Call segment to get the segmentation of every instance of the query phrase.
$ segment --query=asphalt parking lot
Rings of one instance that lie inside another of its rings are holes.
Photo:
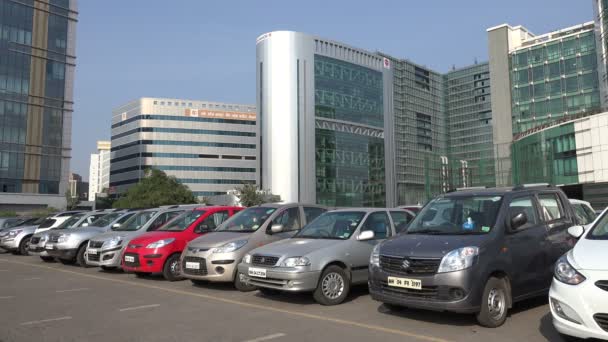
[[[193,286],[190,281],[168,282],[159,277],[137,278],[132,274],[102,272],[97,268],[86,269],[54,263],[44,263],[37,258],[0,254],[0,342],[19,341],[252,341],[322,341],[326,340],[355,341],[560,341],[560,337],[553,328],[546,299],[538,299],[521,303],[513,310],[506,324],[499,329],[487,329],[476,325],[475,317],[404,309],[393,313],[379,303],[371,300],[365,288],[357,288],[346,303],[331,307],[320,306],[308,295],[282,295],[267,298],[256,292],[243,293],[235,291],[230,285],[213,284],[205,286]]]

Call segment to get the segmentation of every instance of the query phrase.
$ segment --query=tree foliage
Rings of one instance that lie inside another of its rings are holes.
[[[146,170],[146,176],[135,185],[128,189],[124,195],[112,204],[114,208],[137,208],[156,207],[164,205],[187,204],[193,204],[198,202],[193,194],[186,185],[179,183],[175,177],[166,175],[163,171],[155,169]]]
[[[236,188],[236,195],[239,201],[242,206],[249,207],[266,203],[273,203],[280,202],[281,200],[280,196],[272,194],[268,191],[263,191],[259,190],[257,186],[252,184],[245,184],[240,187]]]

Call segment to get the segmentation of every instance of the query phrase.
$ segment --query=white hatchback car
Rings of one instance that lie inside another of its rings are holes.
[[[554,325],[561,334],[582,338],[592,338],[608,340],[608,211],[606,211],[591,225],[586,228],[582,226],[571,227],[568,231],[570,235],[579,239],[574,248],[556,262],[554,278],[549,294],[551,311]]]

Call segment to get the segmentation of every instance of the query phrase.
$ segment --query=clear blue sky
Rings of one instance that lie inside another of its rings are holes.
[[[503,23],[527,26],[535,35],[593,20],[592,0],[517,0],[503,1],[485,0],[431,1],[405,0],[383,1],[339,0],[275,0],[271,1],[149,0],[80,0],[77,34],[77,58],[71,170],[88,179],[90,153],[96,150],[96,141],[110,138],[111,109],[139,97],[168,97],[255,104],[255,39],[261,33],[277,30],[294,30],[313,34],[372,51],[378,50],[422,64],[441,72],[449,70],[453,64],[460,67],[472,64],[476,57],[479,61],[487,60],[487,28]]]

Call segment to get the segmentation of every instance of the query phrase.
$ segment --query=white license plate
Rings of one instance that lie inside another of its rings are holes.
[[[125,256],[124,258],[125,262],[135,262],[135,258],[132,256]]]
[[[94,249],[90,249],[86,252],[90,255],[97,255],[98,253],[98,251]]]
[[[250,276],[257,277],[266,278],[266,269],[258,268],[253,268],[251,266],[248,270],[248,275]]]
[[[200,263],[198,262],[186,262],[185,265],[186,268],[189,269],[194,269],[199,270],[200,268]]]
[[[53,250],[54,245],[46,245],[45,248],[47,250]]]
[[[419,280],[407,278],[391,277],[389,275],[388,280],[388,284],[389,286],[405,288],[412,289],[420,290],[422,289],[422,285],[421,280]]]

